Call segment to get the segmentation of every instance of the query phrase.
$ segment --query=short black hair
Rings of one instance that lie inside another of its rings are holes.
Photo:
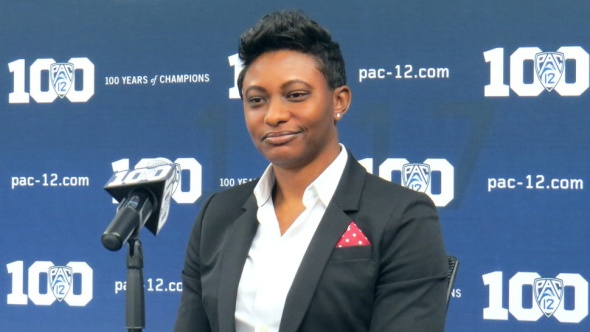
[[[318,61],[318,68],[323,74],[331,90],[346,84],[345,64],[340,49],[339,44],[333,41],[330,32],[308,17],[300,11],[278,11],[262,17],[258,23],[243,33],[240,38],[239,49],[239,57],[243,63],[243,68],[238,77],[237,85],[241,97],[244,76],[252,63],[264,53],[282,50],[292,50],[313,56]]]

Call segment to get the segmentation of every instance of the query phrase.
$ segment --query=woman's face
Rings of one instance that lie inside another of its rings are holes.
[[[329,88],[324,76],[318,69],[315,57],[288,49],[263,54],[252,63],[244,76],[243,85],[243,102],[246,126],[257,149],[275,166],[292,169],[304,167],[312,163],[330,163],[336,156],[339,150],[337,130],[335,123],[339,118],[335,113],[344,113],[349,104],[342,110],[340,94],[342,88],[348,95],[348,88],[344,87],[333,90]]]

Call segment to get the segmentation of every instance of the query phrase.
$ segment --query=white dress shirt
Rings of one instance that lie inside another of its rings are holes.
[[[235,315],[237,332],[278,332],[287,295],[306,250],[333,195],[344,170],[348,157],[345,146],[341,145],[341,151],[335,160],[306,189],[303,196],[304,210],[282,236],[274,208],[272,197],[272,192],[275,181],[272,165],[268,166],[254,190],[258,208],[257,217],[259,225],[251,246],[248,255],[241,277],[238,289]]]

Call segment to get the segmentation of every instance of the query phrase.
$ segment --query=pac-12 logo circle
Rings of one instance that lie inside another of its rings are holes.
[[[13,104],[24,103],[29,103],[31,98],[38,103],[53,103],[58,97],[61,99],[67,98],[70,102],[78,103],[87,102],[94,94],[95,90],[94,86],[95,82],[94,64],[86,57],[74,57],[63,63],[57,63],[54,59],[48,58],[35,60],[28,69],[29,79],[29,89],[28,93],[25,86],[27,70],[24,58],[13,61],[8,64],[9,70],[13,75],[13,91],[9,93],[9,103]],[[47,76],[47,82],[41,81]]]

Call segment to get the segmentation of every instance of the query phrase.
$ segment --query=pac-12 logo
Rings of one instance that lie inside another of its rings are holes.
[[[564,285],[563,280],[556,278],[536,278],[534,281],[534,298],[538,306],[546,317],[549,317],[553,315],[559,306],[563,297],[563,289]]]
[[[66,95],[74,83],[75,76],[74,73],[74,65],[71,63],[55,63],[50,65],[50,79],[51,85],[59,97],[63,99]]]
[[[413,190],[425,193],[429,187],[430,181],[430,165],[422,163],[410,163],[403,165],[402,171],[402,185]]]
[[[73,271],[71,267],[63,266],[53,266],[48,269],[49,282],[51,290],[56,299],[60,302],[66,297],[69,292],[72,285],[72,281]]]
[[[94,86],[95,80],[94,65],[88,58],[82,57],[74,57],[65,62],[57,62],[51,58],[35,60],[29,68],[29,91],[27,92],[25,83],[27,74],[26,64],[24,59],[20,59],[13,61],[8,64],[9,70],[13,75],[13,91],[9,93],[9,103],[13,104],[24,103],[29,103],[31,98],[38,103],[51,103],[58,98],[62,99],[66,98],[71,102],[79,103],[86,102],[94,95]]]
[[[565,69],[565,58],[563,53],[557,52],[541,52],[536,54],[535,55],[534,66],[536,74],[540,82],[549,93],[557,85],[560,80]]]
[[[580,96],[590,87],[590,56],[581,46],[562,46],[555,52],[543,52],[539,47],[520,47],[510,55],[508,70],[509,76],[509,84],[505,84],[504,48],[496,48],[483,52],[485,61],[490,67],[490,83],[484,86],[484,97],[508,97],[511,90],[519,96],[534,97],[545,91],[550,92],[554,91],[561,96]]]

